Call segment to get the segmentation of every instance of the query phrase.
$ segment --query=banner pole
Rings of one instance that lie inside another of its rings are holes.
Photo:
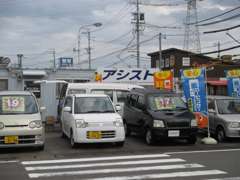
[[[204,68],[205,74],[204,72],[205,76],[205,84],[206,98],[206,111],[208,112],[206,112],[208,124],[208,139],[210,136],[210,128],[209,124],[210,126],[209,120],[208,105],[208,93],[207,78],[207,70],[205,66]]]

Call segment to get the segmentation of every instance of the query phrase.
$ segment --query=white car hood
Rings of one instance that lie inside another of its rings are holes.
[[[218,114],[219,118],[223,119],[230,122],[240,122],[240,114],[219,114],[219,116]]]
[[[121,116],[117,113],[91,113],[87,114],[76,114],[74,115],[74,119],[83,119],[87,122],[91,123],[110,122],[117,120],[115,119],[120,119],[122,120]]]
[[[0,115],[0,122],[4,123],[4,125],[28,125],[29,123],[30,122],[34,120],[41,120],[41,117],[39,113],[35,113],[37,114],[24,114],[8,115]]]

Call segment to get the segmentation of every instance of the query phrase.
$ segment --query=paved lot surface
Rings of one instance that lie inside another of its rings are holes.
[[[75,149],[71,149],[68,139],[61,139],[60,130],[56,127],[48,129],[46,141],[46,147],[44,151],[39,151],[32,148],[15,149],[6,149],[0,150],[0,179],[8,180],[43,179],[51,180],[94,179],[104,179],[108,180],[116,179],[120,180],[131,179],[222,179],[231,180],[240,179],[240,139],[237,139],[215,145],[202,145],[200,136],[196,145],[189,145],[184,141],[171,141],[159,143],[153,146],[146,145],[143,139],[136,135],[127,138],[125,145],[122,148],[116,147],[112,144],[84,144]]]

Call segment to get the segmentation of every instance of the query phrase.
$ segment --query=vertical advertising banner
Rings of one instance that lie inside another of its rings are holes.
[[[158,89],[163,89],[172,90],[174,86],[174,81],[173,83],[174,75],[173,70],[166,70],[162,71],[158,71],[154,73],[154,87]]]
[[[194,69],[181,70],[181,77],[183,88],[184,95],[188,104],[189,109],[194,113],[195,113],[197,121],[198,121],[198,127],[203,128],[207,127],[208,123],[208,115],[207,104],[206,83],[205,79],[206,69],[204,68],[196,68]]]
[[[226,73],[227,80],[227,84],[228,96],[236,97],[240,97],[240,69],[236,69],[234,70],[228,70]]]

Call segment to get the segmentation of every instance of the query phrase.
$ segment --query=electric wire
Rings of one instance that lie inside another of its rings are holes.
[[[238,14],[233,16],[220,20],[216,21],[203,24],[197,24],[197,26],[206,26],[215,24],[223,22],[236,18],[240,17],[240,14]]]
[[[214,19],[218,17],[220,17],[224,15],[234,11],[238,9],[240,9],[240,6],[237,7],[223,13],[219,14],[215,16],[210,17],[206,19],[201,20],[193,23],[188,23],[187,25],[199,24],[200,23]]]

